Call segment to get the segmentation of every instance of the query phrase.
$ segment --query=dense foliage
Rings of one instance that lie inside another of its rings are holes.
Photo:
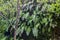
[[[25,0],[27,1],[21,2],[24,0],[20,0],[20,4],[21,8],[20,9],[20,16],[19,20],[18,29],[16,30],[17,40],[23,40],[21,39],[28,40],[50,40],[51,39],[53,35],[51,34],[53,33],[52,29],[55,27],[59,27],[60,26],[59,23],[60,25],[59,19],[60,21],[60,0],[35,0],[31,1]],[[13,33],[14,29],[12,28],[16,25],[16,21],[17,7],[17,0],[0,0],[0,40],[13,40],[13,35],[14,37]]]

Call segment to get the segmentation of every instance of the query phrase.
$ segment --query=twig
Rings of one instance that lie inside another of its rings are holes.
[[[16,40],[16,30],[18,27],[19,19],[20,11],[20,7],[19,0],[17,0],[17,9],[16,20],[16,24],[14,30],[14,40]]]

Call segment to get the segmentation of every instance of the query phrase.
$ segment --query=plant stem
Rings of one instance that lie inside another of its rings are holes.
[[[17,0],[17,9],[16,20],[16,24],[14,30],[14,40],[16,40],[16,30],[18,27],[19,19],[20,11],[20,7],[19,0]]]

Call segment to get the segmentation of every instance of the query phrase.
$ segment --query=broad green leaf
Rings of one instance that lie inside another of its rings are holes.
[[[34,27],[32,30],[33,32],[33,34],[36,38],[38,35],[38,29]]]

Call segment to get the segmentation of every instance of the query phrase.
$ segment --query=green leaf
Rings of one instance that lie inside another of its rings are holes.
[[[31,28],[29,26],[26,30],[27,37],[30,33],[31,31]]]
[[[32,30],[33,32],[33,34],[36,38],[38,35],[38,29],[34,27]]]
[[[6,40],[6,37],[4,37],[0,40]]]

